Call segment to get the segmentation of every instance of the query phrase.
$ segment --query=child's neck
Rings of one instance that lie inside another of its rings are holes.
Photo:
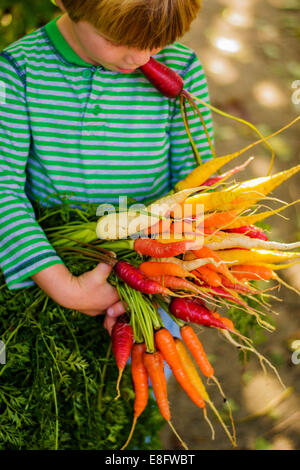
[[[73,29],[72,22],[67,14],[65,12],[57,21],[57,26],[64,38],[77,55],[86,62],[90,63],[94,65],[99,65],[90,58],[86,54],[78,42],[75,34]]]

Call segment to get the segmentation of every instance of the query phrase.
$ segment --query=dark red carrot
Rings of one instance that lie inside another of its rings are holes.
[[[141,69],[144,74],[153,85],[165,96],[170,98],[174,98],[178,97],[181,93],[183,89],[184,82],[180,75],[165,65],[152,58],[150,59]]]
[[[222,329],[228,329],[223,322],[213,316],[211,312],[205,307],[199,303],[185,298],[174,298],[171,302],[169,307],[170,311],[175,317],[187,322],[190,322],[198,324],[209,327],[214,327]]]
[[[158,283],[152,280],[147,278],[140,270],[132,265],[126,261],[121,260],[115,265],[114,269],[119,278],[132,288],[143,293],[150,294],[157,294],[170,295],[171,293],[168,289],[162,286]]]
[[[134,338],[133,330],[129,323],[127,323],[125,315],[121,315],[118,319],[113,328],[111,336],[112,346],[113,353],[119,370],[119,376],[117,382],[117,395],[116,400],[120,395],[120,390],[119,386],[123,371],[128,360],[132,349]]]
[[[246,235],[251,238],[254,238],[263,240],[268,241],[268,237],[263,231],[263,230],[258,227],[254,225],[247,225],[249,226],[244,226],[236,228],[229,229],[225,229],[224,231],[230,233],[238,233]]]

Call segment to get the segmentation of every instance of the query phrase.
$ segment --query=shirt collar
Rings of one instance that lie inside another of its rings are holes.
[[[47,24],[44,28],[49,38],[58,52],[59,52],[62,57],[70,63],[82,66],[89,67],[96,67],[90,63],[85,61],[80,57],[78,55],[67,42],[57,26],[57,20],[61,17],[59,16]]]

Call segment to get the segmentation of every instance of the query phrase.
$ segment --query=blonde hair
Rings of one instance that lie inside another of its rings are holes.
[[[190,28],[191,23],[196,17],[201,7],[201,0],[63,0],[63,4],[72,21],[76,22],[81,21],[86,21],[95,27],[99,33],[111,40],[115,43],[130,47],[135,47],[144,50],[165,47],[184,35]]]

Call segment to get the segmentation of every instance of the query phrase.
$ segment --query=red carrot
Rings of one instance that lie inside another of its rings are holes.
[[[119,278],[132,288],[138,291],[148,294],[157,294],[170,295],[171,292],[166,288],[162,286],[158,283],[152,280],[147,278],[140,270],[132,265],[126,261],[120,261],[115,265],[114,269]]]
[[[181,298],[174,298],[171,302],[169,307],[170,311],[175,317],[187,322],[191,322],[209,327],[214,327],[222,329],[228,329],[221,320],[216,319],[208,309],[199,303],[193,300]]]
[[[165,244],[160,242],[157,240],[149,238],[139,238],[135,240],[134,247],[135,251],[141,255],[154,257],[157,258],[165,258],[177,256],[186,252],[190,248],[191,244],[190,240],[179,241]]]
[[[219,182],[224,180],[238,172],[244,169],[253,158],[254,157],[250,157],[246,162],[241,165],[237,166],[230,170],[220,175],[213,177],[211,177],[201,184],[204,186],[211,186]]]
[[[183,89],[184,82],[180,75],[175,72],[164,64],[159,62],[152,58],[141,68],[141,69],[144,74],[153,85],[165,96],[170,98],[174,98],[178,97],[181,93]]]
[[[132,328],[129,323],[126,322],[124,314],[118,318],[118,319],[113,328],[111,336],[112,346],[113,353],[116,360],[119,371],[119,376],[117,382],[117,395],[116,400],[120,395],[120,391],[119,386],[123,371],[128,360],[130,356],[131,350],[133,345],[134,337]]]
[[[254,238],[263,240],[268,241],[268,237],[263,231],[263,230],[258,227],[254,225],[247,225],[249,226],[244,226],[236,228],[229,229],[225,229],[224,231],[230,233],[240,233],[246,235],[251,238]]]

